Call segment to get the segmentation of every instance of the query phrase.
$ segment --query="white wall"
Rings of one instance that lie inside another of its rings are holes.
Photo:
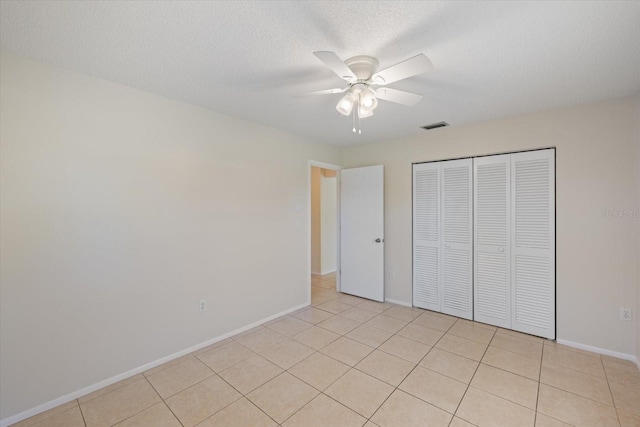
[[[0,330],[0,415],[2,419],[306,302],[309,293],[307,204],[309,159],[337,164],[338,150],[329,146],[314,144],[284,132],[90,77],[67,72],[5,53],[0,58],[1,223]],[[198,300],[208,300],[208,311],[198,313]]]
[[[640,356],[640,272],[640,232],[637,219],[604,217],[603,210],[640,210],[640,133],[633,127],[640,122],[640,104],[630,98],[529,115],[475,125],[436,130],[417,137],[343,149],[314,144],[287,133],[86,76],[75,74],[3,53],[0,58],[0,370],[0,420],[302,303],[308,297],[308,159],[350,166],[385,164],[386,270],[396,274],[386,282],[386,298],[411,302],[411,162],[552,146],[557,146],[558,336],[567,340]],[[636,323],[618,321],[619,307],[632,305]],[[198,299],[208,299],[208,312],[198,313]]]
[[[633,313],[635,325],[637,333],[636,340],[636,358],[640,361],[640,217],[636,218],[637,236],[637,274],[636,278],[637,288],[637,300],[635,313]],[[637,192],[637,215],[640,215],[640,91],[638,91],[636,98],[636,155],[638,166],[636,178]]]
[[[336,209],[337,193],[337,179],[334,172],[333,177],[325,176],[325,169],[323,169],[323,174],[321,177],[321,237],[322,241],[321,246],[321,271],[323,275],[336,271],[336,247],[337,243],[336,239],[337,235],[336,223],[337,215]]]
[[[350,147],[343,150],[343,167],[352,167],[379,164],[385,165],[385,271],[395,273],[395,278],[385,280],[385,297],[410,303],[412,299],[411,192],[411,163],[417,162],[555,146],[557,169],[557,338],[632,355],[636,353],[634,323],[619,321],[619,308],[631,305],[637,314],[637,219],[629,217],[606,217],[604,210],[612,212],[638,209],[638,192],[635,123],[637,116],[634,97],[571,108],[543,112],[473,125],[447,128],[426,132],[416,137]]]

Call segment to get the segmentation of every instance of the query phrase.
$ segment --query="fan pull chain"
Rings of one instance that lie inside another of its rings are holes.
[[[356,119],[357,107],[356,109],[354,105],[352,117],[353,117],[353,130],[352,128],[353,133],[356,133]]]
[[[353,112],[353,130],[352,128],[353,133],[362,134],[360,122],[360,117],[358,113],[360,102],[360,95],[358,95],[358,101],[356,105],[354,105]],[[357,126],[356,123],[356,119],[357,121]]]

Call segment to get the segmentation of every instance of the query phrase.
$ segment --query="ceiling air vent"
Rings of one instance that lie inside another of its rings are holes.
[[[442,121],[440,122],[439,122],[424,126],[421,127],[426,130],[430,130],[448,126],[450,125],[446,122]]]

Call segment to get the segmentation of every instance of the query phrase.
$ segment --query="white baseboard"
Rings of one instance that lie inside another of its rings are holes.
[[[320,273],[315,271],[311,271],[312,276],[313,275],[319,276],[322,274]]]
[[[557,343],[582,350],[588,351],[617,358],[627,360],[634,362],[640,370],[640,362],[636,356],[629,354],[623,353],[601,348],[583,344],[557,338],[556,341]]]
[[[412,307],[412,303],[398,300],[393,299],[385,298],[385,302],[387,302],[399,305],[408,307]]]
[[[0,427],[6,427],[41,413],[98,390],[132,376],[146,371],[150,369],[223,340],[280,317],[310,305],[310,301],[273,315],[217,337],[208,340],[172,354],[104,380],[76,391],[52,400],[7,418],[0,420]]]
[[[334,269],[325,271],[322,272],[321,275],[331,274],[332,273],[336,272],[336,271],[335,267]]]

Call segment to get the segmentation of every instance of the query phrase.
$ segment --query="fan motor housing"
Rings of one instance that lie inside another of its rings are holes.
[[[366,81],[370,79],[372,75],[376,72],[378,65],[378,60],[373,57],[364,55],[360,55],[347,59],[345,63],[353,72],[359,80]]]

